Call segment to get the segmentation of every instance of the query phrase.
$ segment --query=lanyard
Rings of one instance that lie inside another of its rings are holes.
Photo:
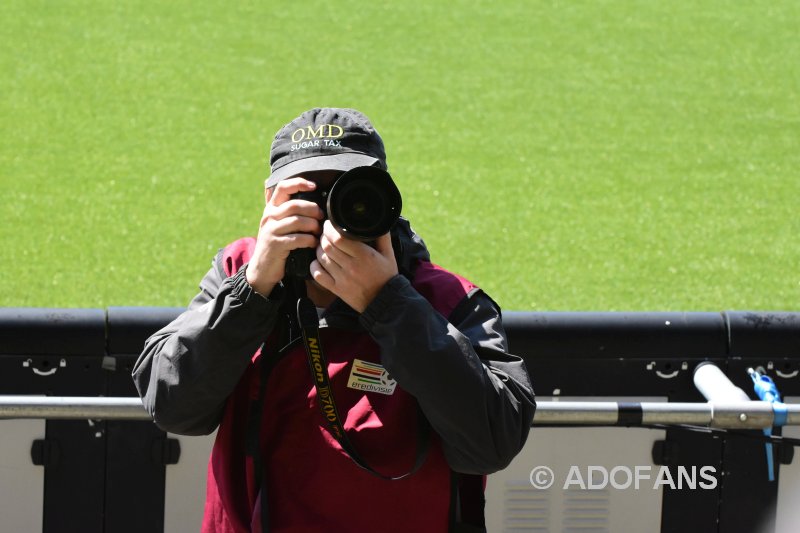
[[[397,476],[392,476],[381,473],[369,466],[357,452],[344,431],[344,422],[339,415],[334,399],[331,387],[327,364],[319,334],[319,322],[315,306],[305,295],[300,295],[297,304],[297,316],[302,335],[313,383],[317,393],[317,398],[323,417],[326,421],[329,432],[353,461],[357,465],[371,474],[383,479],[393,481],[405,478],[416,472],[422,465],[427,457],[429,446],[430,429],[424,416],[419,409],[417,415],[418,423],[416,460],[411,470],[404,474]]]

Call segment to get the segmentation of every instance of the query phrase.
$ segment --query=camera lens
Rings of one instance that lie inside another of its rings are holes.
[[[374,184],[363,182],[349,183],[341,192],[335,208],[337,215],[341,222],[348,230],[357,234],[368,234],[373,232],[378,228],[386,224],[386,216],[387,200],[380,190],[376,188]]]
[[[328,198],[327,209],[330,220],[339,231],[351,238],[364,241],[372,240],[388,232],[400,216],[401,206],[401,197],[398,189],[387,172],[375,167],[358,167],[343,174],[335,183]]]

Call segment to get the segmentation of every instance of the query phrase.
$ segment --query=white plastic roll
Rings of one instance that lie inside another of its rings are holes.
[[[745,392],[740,388],[734,385],[722,371],[714,364],[707,362],[701,364],[695,369],[694,376],[694,383],[696,387],[709,402],[746,402],[751,400]]]

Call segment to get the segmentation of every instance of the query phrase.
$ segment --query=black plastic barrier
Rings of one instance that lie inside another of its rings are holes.
[[[778,312],[669,313],[557,313],[506,312],[503,316],[512,352],[525,358],[539,396],[631,396],[664,397],[676,402],[704,402],[692,381],[693,369],[702,361],[714,361],[736,385],[747,391],[753,390],[745,369],[762,365],[785,396],[800,396],[800,313]],[[154,532],[163,530],[165,466],[179,460],[179,448],[150,422],[48,420],[45,439],[31,443],[31,459],[45,469],[43,528],[44,532]],[[114,308],[106,309],[54,309],[0,308],[0,395],[41,394],[56,396],[137,396],[129,374],[146,338],[181,313],[181,308]],[[716,490],[700,491],[663,490],[662,532],[709,531],[732,532],[773,531],[778,483],[767,481],[764,447],[758,440],[669,428],[666,439],[652,450],[656,464],[717,465],[725,474]],[[777,463],[791,461],[791,448],[775,446]]]

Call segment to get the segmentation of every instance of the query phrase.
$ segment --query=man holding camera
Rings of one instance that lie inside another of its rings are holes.
[[[160,428],[184,435],[218,433],[209,463],[204,532],[287,531],[483,531],[483,475],[504,468],[525,444],[536,405],[523,361],[509,353],[498,306],[474,284],[431,263],[424,244],[400,215],[400,195],[387,172],[383,142],[365,115],[351,109],[318,108],[304,113],[277,132],[270,154],[271,174],[266,185],[266,203],[257,237],[236,241],[219,252],[187,311],[148,340],[132,374],[145,405]]]

